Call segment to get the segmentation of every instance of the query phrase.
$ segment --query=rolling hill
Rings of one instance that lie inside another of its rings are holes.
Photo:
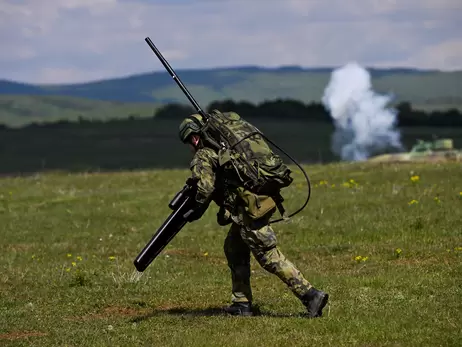
[[[62,120],[77,121],[82,118],[90,120],[104,120],[127,118],[127,117],[144,118],[153,116],[158,107],[156,104],[139,102],[127,102],[100,100],[67,96],[41,95],[0,95],[0,123],[13,127],[23,126],[35,122],[54,122]]]
[[[166,71],[156,72],[78,84],[58,85],[35,85],[20,83],[13,81],[0,80],[0,122],[11,124],[21,124],[27,120],[52,120],[61,118],[76,119],[82,115],[86,118],[115,118],[132,113],[141,116],[152,115],[154,106],[173,102],[188,103],[187,98]],[[330,78],[331,68],[306,69],[298,67],[264,68],[251,66],[200,70],[178,70],[177,73],[190,92],[203,107],[214,101],[228,99],[255,103],[282,98],[288,98],[307,102],[320,102],[324,90]],[[427,110],[455,108],[462,109],[462,71],[452,72],[443,72],[432,70],[394,69],[369,69],[372,77],[373,88],[378,92],[393,94],[395,103],[408,100],[416,108]]]
[[[245,100],[252,102],[258,102],[279,97],[292,98],[306,102],[319,101],[329,80],[332,69],[304,69],[296,67],[285,67],[274,69],[255,67],[230,68],[199,70],[178,70],[178,75],[198,100],[203,103],[224,99]],[[187,99],[166,71],[156,72],[80,84],[60,85],[30,85],[7,81],[0,81],[0,94],[56,95],[80,97],[102,100],[128,102],[153,102],[158,103],[183,102]],[[397,99],[409,101],[415,104],[443,104],[462,101],[462,71],[454,72],[442,72],[430,70],[396,69],[370,69],[374,88],[381,93],[394,93]]]

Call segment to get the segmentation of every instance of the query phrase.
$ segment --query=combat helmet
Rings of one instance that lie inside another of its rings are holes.
[[[195,134],[200,134],[201,131],[205,125],[203,118],[200,114],[193,114],[183,120],[179,127],[179,134],[180,140],[184,143],[186,143],[190,135]]]
[[[187,143],[189,137],[194,134],[197,134],[201,136],[200,147],[204,146],[209,147],[217,151],[221,148],[217,139],[215,138],[219,137],[219,134],[215,134],[210,127],[209,121],[204,119],[203,115],[197,114],[192,114],[183,120],[179,127],[179,138],[183,143]]]

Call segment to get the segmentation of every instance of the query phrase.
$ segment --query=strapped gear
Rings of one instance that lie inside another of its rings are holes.
[[[191,134],[199,134],[205,143],[217,151],[220,159],[220,166],[235,171],[244,187],[253,193],[270,194],[290,185],[293,180],[290,176],[291,170],[285,165],[280,157],[274,153],[264,140],[260,131],[254,126],[243,119],[235,112],[221,112],[213,109],[208,119],[204,122],[202,116],[198,114],[194,114],[186,118],[180,125],[180,139],[185,143]]]
[[[246,121],[234,112],[221,112],[213,109],[205,121],[200,114],[194,114],[186,118],[179,127],[179,133],[181,141],[186,142],[191,134],[199,134],[204,144],[218,152],[220,169],[228,173],[226,177],[235,177],[235,181],[239,182],[245,190],[254,194],[270,196],[285,220],[286,216],[282,203],[283,199],[280,193],[281,189],[289,186],[293,181],[290,169],[285,165],[280,157],[274,153],[265,141],[266,137],[254,126]],[[257,209],[260,210],[260,199],[255,199],[257,204]],[[248,199],[248,194],[244,192],[241,198]]]

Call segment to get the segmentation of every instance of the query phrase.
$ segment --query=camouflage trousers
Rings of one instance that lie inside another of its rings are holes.
[[[246,219],[242,224],[233,223],[227,235],[224,245],[224,250],[231,273],[232,283],[232,302],[252,302],[252,292],[250,282],[250,257],[251,252],[262,268],[280,278],[288,287],[299,300],[311,288],[311,284],[306,280],[301,272],[296,268],[294,264],[287,259],[277,246],[277,239],[274,231],[268,222],[271,217],[272,213],[258,221]]]

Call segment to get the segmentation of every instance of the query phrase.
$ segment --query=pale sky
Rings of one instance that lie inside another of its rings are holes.
[[[143,0],[0,0],[0,78],[33,83],[76,83],[154,71],[166,71],[144,40],[146,36],[150,37],[175,70],[190,68],[204,68],[249,65],[272,67],[286,65],[297,65],[305,67],[338,66],[354,61],[369,67],[411,67],[447,70],[462,69],[462,0]]]

